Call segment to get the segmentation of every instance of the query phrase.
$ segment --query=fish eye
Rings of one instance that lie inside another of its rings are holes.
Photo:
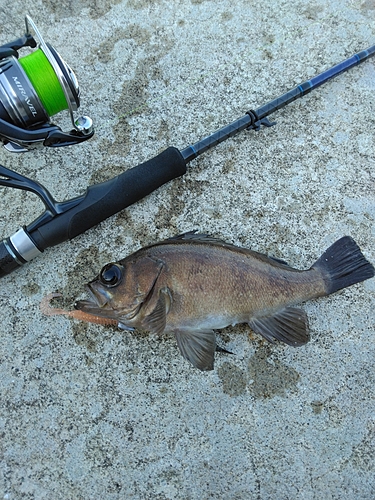
[[[118,265],[111,263],[104,266],[100,273],[99,278],[102,284],[111,287],[115,286],[121,281],[122,277],[122,271],[121,269]]]

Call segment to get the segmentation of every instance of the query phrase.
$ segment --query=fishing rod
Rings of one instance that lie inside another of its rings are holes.
[[[72,239],[104,220],[146,196],[164,184],[186,173],[188,163],[206,151],[243,130],[258,130],[263,126],[269,127],[275,124],[270,122],[267,117],[271,114],[310,92],[329,80],[359,64],[375,54],[375,45],[358,53],[309,80],[304,82],[268,103],[254,110],[250,110],[242,117],[181,151],[174,147],[169,147],[155,157],[105,182],[89,186],[84,194],[73,199],[57,203],[47,189],[39,183],[1,166],[0,167],[0,185],[17,188],[35,193],[40,197],[46,207],[44,213],[29,225],[23,227],[0,243],[0,277],[5,276],[42,253],[48,248]]]

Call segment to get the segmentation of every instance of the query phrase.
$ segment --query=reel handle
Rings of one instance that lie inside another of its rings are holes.
[[[72,239],[102,221],[143,198],[164,184],[186,173],[186,162],[178,149],[173,147],[169,147],[157,156],[105,182],[90,186],[82,197],[64,202],[59,206],[68,206],[65,211],[48,218],[43,215],[27,227],[19,230],[0,244],[0,277],[8,274],[41,253],[47,248]]]

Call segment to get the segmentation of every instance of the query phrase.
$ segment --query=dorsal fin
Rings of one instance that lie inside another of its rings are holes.
[[[171,237],[163,242],[170,241],[174,241],[179,240],[195,242],[199,243],[210,243],[224,245],[230,245],[226,242],[218,238],[209,235],[205,233],[198,233],[196,229],[188,232],[184,233]]]
[[[291,266],[285,261],[281,259],[251,250],[247,248],[239,247],[223,240],[204,233],[199,233],[195,230],[180,234],[157,243],[154,245],[161,245],[170,242],[182,243],[187,242],[199,244],[207,244],[220,246],[237,252],[252,256],[262,261],[278,267],[291,269]]]

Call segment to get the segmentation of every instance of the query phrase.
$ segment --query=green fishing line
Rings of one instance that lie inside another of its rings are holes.
[[[64,93],[54,70],[47,58],[40,48],[29,55],[19,59],[19,63],[20,63],[32,84],[44,107],[48,115],[52,116],[63,110],[68,108],[68,106]]]

